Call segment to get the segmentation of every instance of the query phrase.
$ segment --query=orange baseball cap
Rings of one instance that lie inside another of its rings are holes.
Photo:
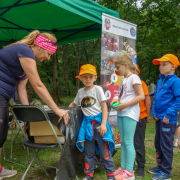
[[[153,62],[154,65],[159,65],[160,63],[160,61],[168,61],[172,63],[175,67],[176,69],[180,64],[178,59],[175,55],[171,54],[167,54],[158,59],[154,59]]]
[[[118,72],[115,70],[114,73],[119,76]]]
[[[97,75],[96,67],[90,64],[86,64],[82,66],[81,66],[79,74],[79,76],[74,77],[77,78],[79,78],[80,75],[84,74],[88,73],[89,74]]]
[[[137,74],[140,74],[140,70],[139,70],[138,66],[136,66]]]

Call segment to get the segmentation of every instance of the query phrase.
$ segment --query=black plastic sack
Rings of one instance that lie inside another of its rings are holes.
[[[59,117],[55,115],[53,111],[49,111],[47,112],[50,119],[53,124],[58,127],[58,128],[65,136],[65,141],[58,164],[58,168],[57,177],[58,180],[65,180],[76,177],[76,173],[77,171],[81,171],[81,173],[84,169],[84,153],[83,153],[78,149],[76,145],[76,141],[79,131],[83,118],[83,116],[82,111],[80,107],[70,107],[72,108],[66,107],[59,107],[59,108],[67,110],[69,110],[69,121],[67,125],[64,124],[63,119],[59,124],[58,121]],[[103,165],[100,156],[95,156],[95,164],[94,169],[99,169],[103,168]]]

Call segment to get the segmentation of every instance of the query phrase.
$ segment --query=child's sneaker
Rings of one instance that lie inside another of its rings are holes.
[[[161,170],[159,166],[155,167],[151,169],[148,169],[148,172],[152,174],[156,174],[160,172],[160,170]]]
[[[153,180],[171,180],[171,175],[163,172],[164,171],[161,171],[155,175],[150,178]]]
[[[122,172],[124,169],[120,167],[119,168],[115,170],[114,175],[115,176]]]
[[[123,180],[125,178],[123,177],[118,174],[118,175],[115,176],[115,179],[118,180]]]
[[[7,177],[11,177],[17,174],[17,170],[9,170],[2,168],[2,171],[0,171],[0,179]]]
[[[108,180],[116,180],[114,176],[108,176]]]
[[[119,175],[125,178],[121,179],[123,180],[134,180],[135,178],[134,173],[135,171],[130,172],[125,169],[125,170],[122,171]]]
[[[138,171],[136,175],[136,178],[139,179],[143,178],[144,176],[144,169],[138,169]]]
[[[176,147],[178,147],[178,143],[176,141],[173,146]]]
[[[91,177],[87,175],[82,179],[85,180],[93,180],[93,177]]]

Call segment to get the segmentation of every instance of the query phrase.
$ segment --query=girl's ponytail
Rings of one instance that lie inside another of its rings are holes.
[[[18,44],[25,44],[30,47],[33,46],[36,38],[40,33],[38,30],[35,30],[33,31],[22,39],[14,43],[9,44],[8,46],[10,46]]]
[[[56,37],[51,33],[41,33],[37,30],[35,30],[33,31],[22,39],[14,43],[12,43],[7,46],[6,47],[18,44],[24,44],[30,47],[34,46],[34,43],[37,36],[41,34],[43,36],[47,38],[52,40],[53,41],[57,41]]]

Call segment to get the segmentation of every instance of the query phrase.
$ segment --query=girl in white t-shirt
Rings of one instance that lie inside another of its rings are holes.
[[[135,179],[134,174],[133,168],[135,157],[134,140],[133,142],[136,125],[136,124],[139,119],[140,112],[139,103],[140,102],[145,99],[144,98],[144,94],[141,83],[140,79],[137,75],[132,73],[133,70],[136,69],[135,65],[129,56],[125,55],[121,55],[116,58],[114,63],[116,68],[116,72],[121,76],[124,76],[124,79],[122,79],[119,90],[119,96],[114,97],[111,103],[111,107],[114,102],[120,102],[120,105],[116,106],[116,109],[118,117],[118,128],[120,133],[121,147],[121,167],[116,170],[115,173],[117,180],[118,176],[122,176],[126,179],[132,180]]]

